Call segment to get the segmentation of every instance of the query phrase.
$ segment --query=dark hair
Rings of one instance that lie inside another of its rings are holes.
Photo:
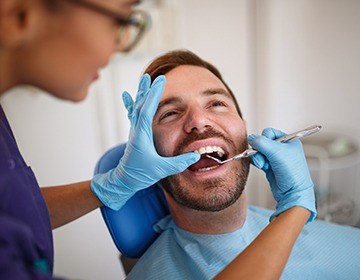
[[[211,72],[218,78],[219,78],[226,88],[231,95],[235,104],[237,111],[242,119],[242,114],[233,92],[231,90],[222,78],[221,74],[217,68],[208,62],[202,59],[198,56],[192,52],[188,50],[175,50],[166,53],[158,57],[150,63],[147,67],[144,72],[149,74],[152,81],[157,77],[161,75],[164,75],[179,66],[186,65],[190,65],[202,67],[207,69]]]

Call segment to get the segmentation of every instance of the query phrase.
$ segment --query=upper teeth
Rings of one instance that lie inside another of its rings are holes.
[[[224,150],[220,147],[216,146],[205,146],[207,147],[202,147],[194,152],[198,152],[201,156],[203,154],[217,152],[217,154],[221,157],[225,154]]]

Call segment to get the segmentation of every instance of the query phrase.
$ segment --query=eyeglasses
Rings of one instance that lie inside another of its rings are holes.
[[[150,26],[151,21],[150,17],[146,12],[139,10],[134,10],[127,19],[121,15],[111,10],[96,4],[96,3],[85,1],[87,0],[66,0],[93,10],[115,19],[119,25],[119,28],[116,34],[115,42],[116,46],[116,51],[121,52],[128,52],[134,48],[138,43],[143,36],[145,32]]]

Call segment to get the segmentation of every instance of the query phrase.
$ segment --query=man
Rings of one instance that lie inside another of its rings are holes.
[[[129,275],[127,279],[211,279],[247,247],[266,226],[271,214],[271,220],[284,211],[294,206],[300,206],[311,211],[310,221],[314,219],[316,211],[310,203],[305,202],[301,197],[307,197],[309,201],[314,200],[313,187],[299,141],[283,144],[266,140],[254,135],[249,137],[250,144],[262,153],[253,158],[253,163],[266,172],[277,203],[276,213],[253,207],[248,207],[244,190],[249,170],[249,160],[233,161],[227,164],[221,165],[206,157],[206,153],[224,159],[231,157],[247,148],[246,126],[240,110],[232,93],[215,67],[188,51],[174,51],[155,59],[145,71],[154,79],[160,75],[165,75],[167,82],[153,122],[154,144],[160,155],[171,156],[193,151],[199,152],[203,158],[182,173],[165,178],[160,181],[172,214],[158,222],[155,227],[161,234],[139,261]],[[346,233],[351,240],[360,246],[360,231],[339,226],[318,222],[306,227],[297,242],[283,274],[283,278],[292,279],[304,278],[323,279],[337,278],[345,276],[355,277],[360,271],[350,262],[339,264],[338,260],[348,254],[354,254],[351,258],[360,259],[360,254],[347,245],[337,248],[335,243],[330,245],[321,235],[326,233],[329,240],[341,242],[346,239],[334,239]],[[283,166],[284,172],[294,171],[290,181],[285,172],[273,174],[272,157],[288,157],[289,166]],[[266,129],[265,135],[273,134],[272,139],[279,137],[280,132]],[[285,186],[296,184],[297,193]],[[289,154],[289,147],[299,152]],[[314,250],[315,246],[322,250]]]

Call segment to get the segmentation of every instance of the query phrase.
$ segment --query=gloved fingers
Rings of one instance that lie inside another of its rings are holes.
[[[133,108],[134,102],[130,94],[126,91],[124,91],[122,95],[122,100],[125,107],[128,113],[128,119],[131,121],[132,116],[133,112]]]
[[[128,92],[125,91],[122,96],[123,102],[128,112],[128,118],[133,126],[135,126],[137,122],[140,108],[142,107],[144,98],[149,91],[151,80],[149,74],[144,74],[141,79],[138,87],[138,91],[136,96],[135,103],[133,100],[131,96]]]
[[[282,143],[277,142],[264,136],[254,135],[256,134],[252,134],[248,136],[248,142],[252,147],[253,148],[262,154],[268,159],[270,159],[274,154],[278,152],[281,147]]]
[[[283,136],[286,135],[285,133],[281,131],[274,128],[265,128],[262,132],[262,136],[264,136],[270,139],[274,140]]]
[[[269,164],[265,157],[260,153],[257,153],[252,156],[251,157],[251,163],[257,168],[265,171],[269,169]]]
[[[143,110],[145,101],[148,99],[154,98],[152,96],[153,86],[156,80],[156,78],[152,86],[150,86],[151,82],[151,78],[148,74],[144,74],[140,82],[139,86],[139,90],[134,104],[133,115],[132,119],[133,119],[132,123],[135,128],[137,126],[140,115],[144,109]],[[151,121],[152,123],[152,118]]]
[[[267,128],[263,130],[262,135],[270,139],[274,139],[274,140],[282,137],[286,135],[288,135],[282,131],[272,128]],[[291,147],[289,146],[295,147],[302,146],[301,141],[298,139],[294,139],[286,143],[287,147]],[[278,143],[280,143],[279,141]],[[280,147],[279,145],[278,147]]]
[[[153,119],[153,118],[157,110],[161,97],[163,93],[166,81],[166,79],[164,75],[159,75],[153,82],[151,86],[150,90],[145,99],[144,104],[141,110],[141,113],[145,119],[146,120],[148,121],[151,126]]]
[[[179,173],[183,171],[191,165],[197,162],[200,158],[200,154],[193,152],[189,152],[191,153],[185,153],[177,156],[165,158],[163,157],[169,166],[172,166],[172,169],[166,169],[166,173],[167,173],[166,177],[172,175]]]
[[[140,97],[136,101],[134,105],[134,110],[132,118],[132,128],[133,136],[130,141],[134,143],[132,144],[137,147],[137,150],[147,150],[148,154],[158,155],[154,146],[153,139],[152,125],[153,117],[157,109],[159,101],[163,92],[164,87],[165,83],[165,76],[160,76],[156,79],[155,79],[150,88],[146,94]]]
[[[136,98],[136,102],[137,102],[146,95],[149,91],[151,84],[151,78],[149,74],[145,73],[142,77],[140,81]]]

